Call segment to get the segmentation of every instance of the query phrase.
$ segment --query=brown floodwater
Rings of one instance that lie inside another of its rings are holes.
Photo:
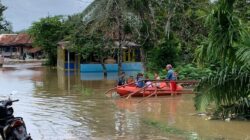
[[[67,72],[49,68],[31,65],[10,65],[0,69],[0,100],[10,96],[15,99],[20,99],[20,101],[14,104],[15,116],[19,116],[23,117],[26,123],[28,131],[35,140],[73,140],[78,139],[103,140],[167,140],[171,139],[176,140],[196,139],[215,140],[246,140],[250,139],[250,122],[244,121],[233,121],[229,122],[221,121],[207,121],[204,117],[196,116],[193,104],[193,99],[194,95],[183,95],[171,97],[154,97],[147,99],[140,103],[141,98],[132,98],[128,100],[116,97],[112,98],[106,97],[103,92],[113,87],[116,74],[112,73],[107,78],[103,78],[101,74],[76,74],[71,72],[69,77]]]

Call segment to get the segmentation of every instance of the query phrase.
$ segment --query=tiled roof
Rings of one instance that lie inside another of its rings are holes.
[[[32,44],[32,40],[30,36],[27,34],[23,34],[24,33],[20,34],[1,34],[0,37],[0,46],[4,46],[19,45],[30,45]]]
[[[38,52],[42,50],[41,48],[35,47],[37,48],[32,48],[28,50],[28,53],[34,53]]]

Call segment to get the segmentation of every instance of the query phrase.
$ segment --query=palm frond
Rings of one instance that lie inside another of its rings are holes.
[[[250,67],[250,40],[248,37],[247,40],[246,38],[242,44],[240,44],[240,48],[237,52],[236,54],[239,61],[243,62],[249,69]]]
[[[234,66],[233,68],[229,67],[227,67],[223,70],[219,72],[214,75],[211,75],[201,81],[198,86],[196,90],[199,91],[196,96],[195,99],[195,106],[198,110],[203,111],[211,104],[214,102],[217,108],[224,106],[230,106],[240,101],[241,98],[247,98],[250,94],[250,74],[248,70],[244,67],[240,67]]]
[[[208,38],[208,43],[205,47],[201,48],[202,52],[206,52],[206,54],[202,56],[206,58],[207,59],[203,59],[209,61],[220,60],[222,63],[224,67],[226,63],[226,62],[233,63],[233,61],[236,57],[234,52],[235,52],[234,44],[235,42],[239,42],[241,38],[245,35],[244,33],[244,29],[242,26],[240,19],[239,19],[235,16],[233,11],[233,7],[235,0],[219,0],[217,5],[216,6],[208,16],[206,20],[206,25],[210,28],[210,32]]]

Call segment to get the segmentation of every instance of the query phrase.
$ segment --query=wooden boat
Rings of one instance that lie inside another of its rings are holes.
[[[121,86],[116,87],[116,91],[120,96],[125,97],[130,95],[130,93],[132,97],[145,97],[150,95],[154,93],[156,91],[155,96],[162,96],[171,95],[172,93],[177,94],[189,94],[193,93],[192,91],[188,90],[184,90],[182,86],[181,85],[177,85],[177,89],[174,92],[170,90],[169,85],[168,87],[165,83],[161,83],[161,86],[159,87],[147,87],[144,89],[139,88],[133,85]]]

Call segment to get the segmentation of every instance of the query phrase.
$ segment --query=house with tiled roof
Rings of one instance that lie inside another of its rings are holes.
[[[32,41],[31,37],[27,34],[22,33],[20,34],[0,34],[0,54],[5,57],[12,58],[16,58],[23,59],[27,54],[34,55],[40,51],[42,50],[39,48],[33,48],[32,45]]]

